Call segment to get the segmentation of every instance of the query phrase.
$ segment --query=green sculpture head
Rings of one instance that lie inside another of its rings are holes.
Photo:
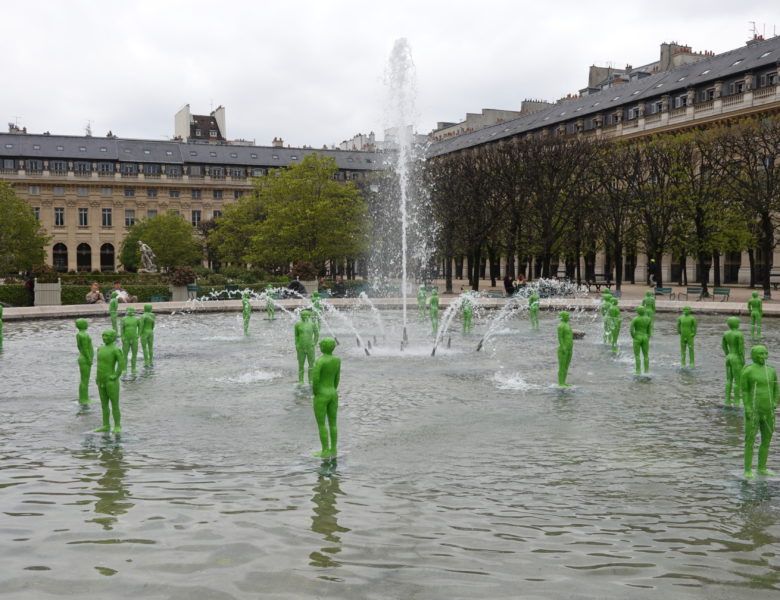
[[[319,292],[320,291],[316,290],[312,292],[312,298],[316,298],[315,299],[319,298]]]
[[[646,312],[646,311],[645,307],[640,305],[640,306],[637,307],[637,313],[640,317],[645,316]]]
[[[619,305],[618,304],[618,298],[616,297],[612,297],[611,295],[610,300],[611,304],[615,306]]]
[[[683,307],[683,313],[686,315],[690,315],[692,311],[691,307],[686,305],[686,306]]]
[[[113,290],[111,293],[111,295],[112,299],[118,297],[118,292],[117,290]]]
[[[126,315],[129,316],[133,316],[135,313],[135,308],[131,306],[126,308]]]
[[[144,307],[144,312],[148,313],[152,312],[152,304],[145,304]]]
[[[435,296],[439,294],[438,293],[436,289],[434,288],[431,292],[431,294]]]
[[[759,294],[757,291],[753,291],[752,293],[752,297],[755,298],[757,298]]]
[[[569,321],[570,317],[569,313],[566,311],[562,311],[560,312],[559,313],[559,317],[562,322],[566,323]]]
[[[113,344],[116,340],[118,334],[112,329],[107,329],[102,332],[102,337],[104,344],[109,345]]]
[[[311,311],[307,310],[304,310],[300,312],[300,317],[302,321],[307,321],[311,315]]]
[[[325,337],[320,342],[319,346],[322,353],[327,354],[331,354],[334,350],[336,346],[336,342],[333,338]]]
[[[645,295],[648,297],[652,297],[653,296],[653,292],[649,290],[647,290]]]
[[[81,331],[87,330],[88,324],[87,320],[83,318],[78,318],[75,322],[77,328]],[[0,314],[2,310],[2,307],[0,307]]]
[[[739,328],[740,324],[740,320],[737,316],[732,316],[727,319],[727,326],[732,330],[736,330]]]
[[[759,365],[763,365],[768,357],[768,351],[765,345],[757,345],[752,347],[750,353],[751,359],[755,363]]]

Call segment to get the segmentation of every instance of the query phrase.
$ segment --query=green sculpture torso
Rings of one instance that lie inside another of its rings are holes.
[[[154,330],[156,317],[152,311],[152,304],[145,304],[143,313],[140,318],[140,337],[145,367],[151,367],[153,363]]]
[[[251,315],[251,305],[248,292],[243,292],[242,297],[242,306],[243,328],[244,335],[248,335],[249,326]]]
[[[677,331],[680,337],[681,362],[682,366],[686,364],[686,349],[688,350],[690,366],[694,366],[695,362],[694,351],[694,339],[697,332],[697,319],[692,315],[690,306],[683,307],[683,314],[677,319]]]
[[[635,359],[635,373],[640,374],[640,352],[643,358],[644,373],[649,372],[649,343],[651,327],[651,319],[646,314],[646,309],[642,306],[637,307],[637,316],[632,319],[630,327],[630,332],[633,342],[633,347]]]
[[[298,364],[298,383],[303,385],[304,379],[304,366],[308,361],[308,371],[307,376],[310,384],[312,380],[312,371],[314,363],[315,345],[318,340],[318,330],[310,320],[311,312],[307,310],[303,310],[300,314],[300,321],[296,322],[294,329],[295,342]]]
[[[136,366],[138,343],[140,332],[140,319],[135,316],[135,311],[134,307],[128,307],[126,311],[126,315],[121,321],[121,328],[122,350],[124,355],[125,369],[126,374],[127,360],[128,352],[131,356],[131,371],[133,374],[137,373]]]

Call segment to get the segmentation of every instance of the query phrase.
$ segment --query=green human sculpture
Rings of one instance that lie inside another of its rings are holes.
[[[315,453],[315,456],[326,457],[336,457],[338,436],[337,425],[338,397],[337,389],[339,384],[341,359],[332,354],[336,346],[334,338],[326,337],[321,340],[319,345],[322,355],[316,360],[311,377],[313,396],[313,409],[318,428],[322,451]]]
[[[749,478],[755,477],[752,466],[756,434],[760,431],[761,439],[758,454],[757,472],[761,475],[772,476],[776,474],[766,469],[769,447],[775,428],[775,414],[778,404],[778,382],[776,370],[765,363],[768,357],[767,347],[757,344],[751,350],[750,354],[753,364],[746,366],[741,373],[741,383],[744,406],[745,436],[744,465],[744,477]]]
[[[473,306],[471,294],[465,292],[462,296],[461,306],[463,319],[463,333],[470,333],[472,328]]]
[[[692,315],[690,305],[683,307],[683,314],[677,319],[677,331],[680,337],[681,364],[685,367],[686,361],[686,348],[688,351],[689,359],[689,363],[692,368],[695,364],[694,349],[694,341],[697,331],[697,319]]]
[[[143,313],[140,318],[140,338],[145,368],[153,366],[153,358],[154,330],[156,317],[152,311],[152,304],[145,304]]]
[[[558,385],[564,387],[570,387],[570,384],[566,383],[567,375],[573,352],[573,332],[569,322],[570,317],[569,313],[562,310],[559,314],[560,321],[557,327],[558,344]]]
[[[126,315],[121,321],[121,328],[122,350],[124,357],[124,365],[123,374],[126,374],[128,352],[131,353],[131,374],[137,374],[136,366],[137,354],[140,331],[140,319],[135,316],[135,308],[131,306],[126,309]]]
[[[429,299],[429,312],[432,325],[432,330],[435,335],[438,331],[439,321],[439,298],[437,290],[433,289],[431,292],[431,295]]]
[[[118,291],[114,290],[111,294],[111,299],[109,303],[109,312],[111,319],[112,327],[117,334],[119,333],[117,318],[119,300],[118,295]]]
[[[268,286],[265,291],[266,299],[266,314],[268,320],[275,320],[275,305],[273,299],[273,288],[270,286]]]
[[[79,395],[79,404],[90,404],[88,393],[89,382],[94,356],[94,349],[91,337],[87,332],[88,322],[82,318],[78,318],[75,323],[78,330],[76,337],[77,348],[79,352],[78,362],[80,374]]]
[[[535,292],[528,297],[528,310],[531,328],[535,330],[539,329],[539,313],[540,307],[539,300],[539,296]]]
[[[601,297],[601,302],[599,310],[602,317],[603,335],[603,344],[610,344],[610,333],[608,327],[608,314],[612,304],[611,299],[613,297],[609,291],[605,291]]]
[[[610,302],[610,307],[607,312],[606,325],[605,329],[607,333],[607,339],[613,354],[617,354],[619,337],[622,324],[622,319],[620,310],[618,304],[618,299],[615,297],[611,297]]]
[[[744,335],[739,329],[740,323],[740,319],[735,316],[727,318],[727,323],[728,329],[722,337],[722,347],[725,357],[726,378],[725,395],[725,404],[737,406],[741,404],[741,374],[745,364],[745,354]]]
[[[242,294],[242,307],[243,327],[244,335],[249,335],[249,326],[251,315],[252,310],[248,291],[244,291]]]
[[[644,374],[649,371],[649,345],[651,322],[650,317],[648,317],[644,305],[637,307],[637,316],[632,319],[630,327],[630,332],[633,342],[633,348],[635,359],[635,373],[640,374],[640,352],[643,359]]]
[[[298,383],[303,385],[304,379],[304,366],[308,360],[308,368],[307,377],[310,384],[312,380],[312,373],[314,362],[315,346],[318,340],[318,330],[310,320],[311,311],[307,310],[303,310],[300,314],[300,321],[296,322],[294,328],[295,342],[298,365]]]
[[[118,334],[110,328],[102,333],[103,345],[97,349],[97,368],[96,381],[102,406],[102,426],[94,430],[98,432],[106,432],[110,430],[116,434],[121,432],[121,414],[119,408],[119,376],[125,369],[125,364],[123,352],[114,343]],[[113,413],[114,427],[112,431],[110,427],[110,418]]]
[[[758,292],[754,291],[748,301],[747,306],[751,320],[751,338],[755,340],[761,338],[761,324],[763,313],[763,304]]]
[[[418,289],[417,294],[418,313],[420,319],[424,319],[425,315],[426,302],[427,298],[426,290],[424,285],[420,285]]]
[[[0,305],[0,349],[2,349],[3,345],[3,323],[2,319],[3,313],[3,307],[4,306]]]
[[[651,338],[654,330],[654,324],[656,312],[656,302],[653,291],[647,290],[645,296],[642,300],[641,304],[645,307],[646,316],[650,318],[650,327],[649,334]]]

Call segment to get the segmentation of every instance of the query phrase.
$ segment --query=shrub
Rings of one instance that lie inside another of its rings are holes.
[[[167,285],[131,285],[124,287],[130,296],[136,296],[138,302],[150,302],[153,296],[170,296],[170,292]],[[68,285],[62,287],[61,298],[62,305],[85,304],[85,297],[91,286]],[[0,286],[1,291],[3,286]]]
[[[32,268],[32,273],[33,277],[37,278],[40,283],[56,283],[60,277],[60,274],[55,271],[51,266],[44,264],[40,265],[34,265]]]
[[[185,286],[191,284],[196,281],[197,275],[193,268],[186,266],[179,266],[170,268],[164,279],[166,282],[176,286]]]
[[[318,271],[314,264],[308,261],[301,260],[295,263],[291,271],[291,276],[297,277],[301,280],[313,280],[318,278]]]
[[[29,306],[33,303],[30,294],[23,284],[6,284],[4,285],[0,285],[0,302],[13,306]]]

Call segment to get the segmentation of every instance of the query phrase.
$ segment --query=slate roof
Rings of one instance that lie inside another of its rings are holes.
[[[495,141],[499,139],[565,122],[615,110],[621,106],[628,107],[667,94],[674,96],[684,93],[687,89],[705,87],[719,81],[729,80],[742,73],[759,71],[780,64],[780,35],[703,59],[691,64],[678,67],[581,97],[565,101],[543,110],[466,134],[431,143],[428,156],[436,156]]]

